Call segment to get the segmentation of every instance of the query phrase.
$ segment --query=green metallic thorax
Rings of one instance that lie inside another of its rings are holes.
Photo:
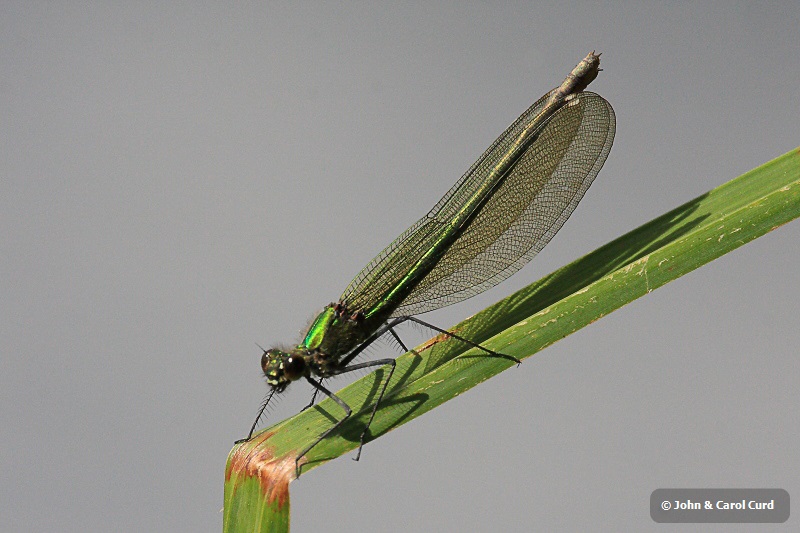
[[[375,328],[372,324],[362,320],[358,315],[347,310],[336,304],[330,304],[316,318],[310,327],[301,345],[302,349],[323,354],[335,361],[362,343]]]
[[[337,320],[335,312],[329,305],[316,318],[309,329],[305,338],[301,344],[308,350],[317,350],[323,342],[326,334],[330,328]]]

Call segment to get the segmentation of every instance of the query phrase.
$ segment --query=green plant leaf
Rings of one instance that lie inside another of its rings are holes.
[[[524,359],[629,302],[800,216],[800,149],[795,149],[661,216],[547,276],[468,319],[450,330],[500,353]],[[224,531],[288,531],[289,511],[288,483],[295,477],[295,456],[343,415],[340,408],[327,398],[316,406],[275,425],[233,449],[227,462],[224,507]],[[488,357],[458,341],[440,335],[397,359],[397,368],[370,429],[371,441],[514,365],[510,360]],[[302,474],[306,474],[312,469],[357,447],[386,369],[380,369],[344,388],[338,395],[353,408],[353,417],[309,452],[303,460]]]

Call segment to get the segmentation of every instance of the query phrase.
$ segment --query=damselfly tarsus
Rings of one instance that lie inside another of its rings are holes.
[[[339,405],[346,414],[295,457],[298,476],[301,458],[349,417],[352,409],[321,383],[323,379],[360,369],[389,365],[389,370],[360,439],[359,459],[367,432],[394,372],[395,362],[393,358],[350,364],[366,347],[385,334],[390,334],[408,351],[394,329],[406,320],[418,323],[483,350],[488,356],[518,359],[492,351],[412,316],[464,300],[501,282],[528,262],[551,240],[576,207],[604,163],[612,145],[615,131],[615,116],[611,105],[599,95],[584,91],[599,73],[599,54],[589,53],[560,85],[539,99],[506,129],[426,216],[419,220],[379,254],[355,277],[338,301],[325,307],[312,323],[303,341],[292,350],[265,349],[260,364],[271,388],[246,440],[250,439],[273,394],[283,392],[289,383],[302,378]]]

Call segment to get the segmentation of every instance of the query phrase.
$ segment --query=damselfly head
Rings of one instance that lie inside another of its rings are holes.
[[[305,360],[302,354],[293,351],[288,353],[277,349],[264,350],[261,360],[261,366],[269,385],[281,391],[286,388],[290,382],[298,379],[304,375],[306,368]]]

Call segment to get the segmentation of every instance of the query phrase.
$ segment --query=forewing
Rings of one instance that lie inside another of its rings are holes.
[[[610,104],[596,94],[585,92],[573,96],[554,114],[481,210],[425,278],[419,283],[394,312],[393,316],[417,314],[455,303],[488,289],[517,271],[543,248],[571,214],[605,161],[612,144],[615,130],[615,118]],[[521,115],[484,153],[427,215],[418,221],[367,265],[348,287],[341,299],[353,309],[369,309],[399,283],[436,240],[444,227],[474,194],[520,133],[538,113],[549,95],[548,93]]]
[[[480,212],[432,270],[395,311],[396,316],[418,314],[458,302],[484,291],[515,273],[538,253],[560,229],[575,209],[604,163],[612,145],[615,129],[615,116],[609,103],[594,93],[583,92],[574,96],[557,111]]]

